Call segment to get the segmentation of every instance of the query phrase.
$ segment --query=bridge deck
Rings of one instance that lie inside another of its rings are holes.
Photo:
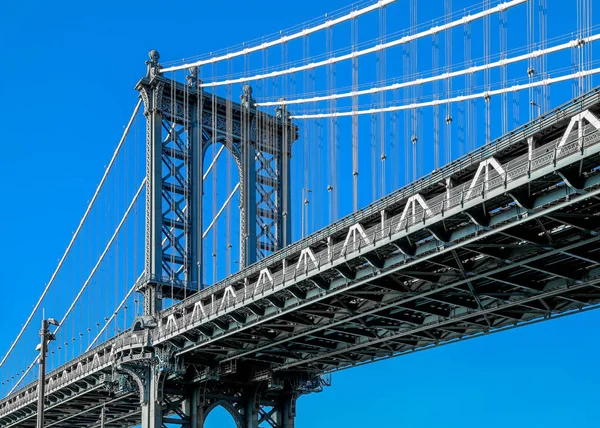
[[[190,383],[221,379],[270,380],[275,387],[282,372],[323,373],[423,349],[595,307],[600,300],[599,236],[600,132],[589,124],[582,139],[575,134],[559,145],[571,117],[584,110],[599,112],[600,96],[596,90],[505,136],[490,147],[482,148],[399,191],[162,312],[158,327],[150,332],[125,332],[49,375],[47,427],[98,426],[100,403],[110,402],[109,426],[134,425],[139,407],[137,393],[114,372],[116,359],[141,356],[149,344],[161,348],[173,347],[186,364],[186,376],[169,380],[167,391],[185,390]],[[36,386],[35,382],[0,402],[0,427],[35,427]],[[179,394],[169,392],[167,414],[181,402]],[[534,136],[537,147],[529,156],[526,138]],[[445,188],[446,178],[452,178],[453,188]]]

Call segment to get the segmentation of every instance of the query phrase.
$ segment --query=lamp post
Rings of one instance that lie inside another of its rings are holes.
[[[308,219],[308,207],[309,201],[310,203],[308,196],[312,191],[313,190],[309,189],[302,188],[302,197],[303,201],[302,210],[302,215],[301,226],[302,230],[301,237],[303,238],[305,237],[305,233],[308,234],[305,231],[305,223],[307,227]]]
[[[40,332],[40,343],[36,349],[40,352],[39,361],[38,388],[38,401],[37,424],[37,428],[44,428],[44,414],[45,392],[46,353],[47,354],[49,340],[50,341],[55,340],[55,334],[49,331],[49,326],[52,325],[59,326],[59,322],[52,318],[42,320],[42,326]]]
[[[541,106],[537,103],[534,101],[530,101],[530,105],[535,106],[533,107],[537,107],[538,112],[538,116],[541,116]]]

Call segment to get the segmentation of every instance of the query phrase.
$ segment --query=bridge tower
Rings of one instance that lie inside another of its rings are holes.
[[[231,117],[227,118],[227,100],[205,92],[200,83],[197,68],[191,69],[186,83],[176,82],[161,75],[158,52],[153,50],[147,63],[147,74],[136,86],[144,102],[144,112],[146,119],[146,208],[145,275],[137,287],[144,295],[145,315],[153,315],[160,310],[163,295],[178,301],[203,287],[202,274],[202,207],[204,160],[207,149],[213,144],[222,144],[229,150],[236,163],[240,179],[240,268],[245,267],[291,243],[290,192],[290,168],[291,144],[296,138],[296,130],[285,111],[279,109],[277,116],[259,114],[254,104],[251,86],[244,86],[240,103],[230,103]]]
[[[196,69],[190,69],[185,84],[162,76],[158,52],[153,50],[147,63],[147,75],[135,85],[143,100],[146,123],[146,197],[145,272],[136,289],[144,295],[144,315],[134,320],[133,331],[147,338],[146,351],[134,359],[120,359],[116,371],[129,377],[139,390],[142,428],[160,428],[166,420],[161,416],[168,401],[163,392],[165,382],[186,377],[185,370],[172,347],[162,345],[154,346],[149,331],[157,326],[164,299],[181,300],[203,288],[202,273],[203,232],[202,228],[204,156],[211,144],[223,144],[235,159],[240,179],[240,268],[245,267],[291,243],[290,192],[290,168],[291,146],[298,134],[285,109],[278,109],[276,116],[257,111],[250,86],[244,85],[240,103],[234,103],[204,91]],[[256,381],[240,385],[216,383],[209,387],[201,381],[202,393],[188,391],[182,386],[170,386],[170,391],[179,391],[187,410],[179,409],[176,414],[186,414],[181,421],[182,426],[201,428],[208,413],[217,404],[229,410],[241,428],[256,428],[261,420],[268,420],[272,427],[293,428],[296,398],[306,386],[306,382],[287,385],[270,390],[258,390]],[[198,379],[191,379],[187,384],[197,383]]]

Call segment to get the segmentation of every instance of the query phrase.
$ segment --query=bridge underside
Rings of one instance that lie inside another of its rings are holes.
[[[469,228],[474,233],[453,245],[443,244],[427,257],[385,269],[372,268],[376,273],[354,288],[329,294],[310,281],[298,286],[295,292],[270,298],[286,309],[286,299],[309,295],[314,288],[324,296],[313,302],[308,299],[293,310],[229,336],[201,346],[194,345],[192,339],[182,343],[187,360],[204,367],[234,361],[263,365],[277,375],[290,370],[325,372],[419,350],[554,317],[595,306],[600,300],[600,200],[597,195],[599,181],[595,171],[586,178],[585,196],[574,191],[557,174],[550,174],[531,186],[532,206],[540,205],[539,209],[520,209],[507,194],[486,203],[486,211],[507,219],[494,226],[474,225],[473,213],[456,216],[446,221],[447,230]],[[403,251],[393,244],[363,258],[346,263],[343,268],[321,273],[322,283],[345,274],[349,286],[354,284],[357,271],[365,268],[366,260],[386,260]],[[584,161],[584,171],[597,167],[599,158]],[[429,230],[413,240],[424,243],[432,238]],[[492,223],[491,218],[484,218],[482,210],[482,223]],[[550,194],[563,195],[556,200]]]
[[[336,245],[314,239],[310,245],[319,267],[302,276],[297,267],[290,284],[267,293],[264,289],[247,303],[194,328],[190,303],[182,313],[177,329],[171,333],[163,331],[162,340],[175,345],[188,363],[218,371],[225,364],[259,367],[276,379],[291,371],[323,373],[454,342],[595,307],[600,301],[600,154],[597,146],[575,150],[568,160],[557,161],[555,146],[549,143],[547,150],[542,143],[536,156],[548,164],[520,180],[514,178],[493,192],[484,191],[457,210],[430,222],[415,223],[398,239],[374,235],[369,244],[363,239],[363,248],[336,261],[326,255]],[[519,157],[528,151],[526,144],[513,146],[496,156],[505,165],[514,162],[519,170]],[[563,134],[568,120],[561,120],[541,131],[536,138],[550,142]],[[378,213],[360,222],[364,231],[374,230],[382,220]],[[352,235],[346,230],[329,233],[328,240],[340,243]],[[385,206],[386,215],[399,217],[405,205]],[[474,179],[476,166],[459,171],[466,182]],[[371,246],[378,239],[384,244]]]

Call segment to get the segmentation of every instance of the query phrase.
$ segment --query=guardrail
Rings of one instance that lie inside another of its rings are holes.
[[[480,147],[452,162],[426,175],[422,178],[399,189],[362,209],[343,218],[301,240],[296,242],[250,266],[189,297],[180,303],[161,311],[161,317],[167,317],[180,311],[187,301],[209,298],[213,294],[223,290],[232,285],[244,281],[246,277],[258,274],[261,270],[284,260],[304,249],[314,244],[324,240],[329,236],[344,230],[356,223],[378,215],[382,209],[400,203],[404,200],[437,183],[443,182],[446,178],[475,165],[501,151],[517,143],[525,141],[530,136],[534,135],[542,130],[563,120],[569,119],[574,115],[590,107],[600,104],[600,87],[591,91],[560,106],[555,109],[495,140],[491,144]]]
[[[443,217],[444,213],[476,199],[485,199],[487,194],[512,182],[526,177],[547,166],[554,165],[561,160],[577,154],[583,154],[585,149],[597,145],[600,141],[600,132],[593,125],[586,125],[581,140],[577,132],[571,133],[561,146],[562,137],[547,143],[540,147],[500,166],[501,171],[491,168],[489,172],[476,175],[472,181],[455,187],[445,193],[428,200],[423,199],[419,202],[414,195],[405,199],[403,212],[365,230],[358,222],[348,228],[346,239],[329,246],[316,254],[303,249],[289,256],[297,261],[274,273],[264,270],[252,284],[247,282],[242,289],[236,291],[231,287],[223,289],[210,289],[211,293],[199,293],[164,312],[158,326],[152,333],[153,343],[158,343],[183,331],[209,321],[263,297],[265,293],[279,291],[287,285],[293,284],[299,275],[304,279],[320,271],[322,266],[339,261],[345,261],[353,256],[358,256],[360,250],[369,247],[374,247],[381,240],[400,233],[399,239],[414,232],[410,229],[438,216]],[[209,299],[209,304],[203,305],[202,300]],[[354,231],[355,237],[349,239]]]
[[[85,353],[68,363],[52,371],[46,375],[46,391],[47,397],[65,386],[96,373],[109,367],[113,364],[115,354],[146,345],[148,337],[144,334],[138,334],[126,331]],[[0,418],[19,408],[36,402],[38,393],[37,388],[38,381],[36,380],[0,401]]]
[[[157,343],[182,330],[219,316],[242,305],[267,292],[294,282],[299,275],[306,276],[319,271],[321,266],[336,259],[344,259],[357,254],[367,245],[375,246],[381,239],[388,238],[394,233],[409,234],[413,227],[473,200],[485,198],[486,194],[506,185],[510,181],[517,180],[600,143],[600,133],[591,125],[585,126],[582,140],[575,134],[570,135],[562,146],[558,147],[561,138],[545,144],[532,152],[501,165],[504,175],[494,169],[488,174],[482,174],[473,181],[456,186],[446,193],[424,201],[424,205],[412,198],[422,189],[451,175],[455,172],[493,157],[494,153],[504,149],[549,125],[568,118],[575,113],[600,102],[600,90],[594,91],[559,108],[499,139],[492,145],[479,148],[475,151],[353,214],[276,253],[253,265],[161,312],[161,319],[158,328],[151,333],[152,342]],[[115,354],[127,349],[145,345],[148,339],[144,334],[137,334],[129,330],[103,343],[47,375],[49,395],[68,384],[102,370],[113,363]],[[402,206],[403,201],[405,208],[403,212],[367,229],[357,230],[358,238],[338,242],[315,254],[311,252],[310,245],[323,240],[334,233],[347,230],[376,215],[389,206]],[[0,401],[0,418],[16,410],[37,400],[37,380]],[[241,282],[282,261],[296,258],[296,264],[266,276],[260,275],[253,284],[246,283],[243,289],[232,293],[226,292],[233,284]],[[209,298],[212,304],[182,316],[182,310]],[[171,315],[174,322],[168,321]],[[222,292],[222,297],[216,298]]]

